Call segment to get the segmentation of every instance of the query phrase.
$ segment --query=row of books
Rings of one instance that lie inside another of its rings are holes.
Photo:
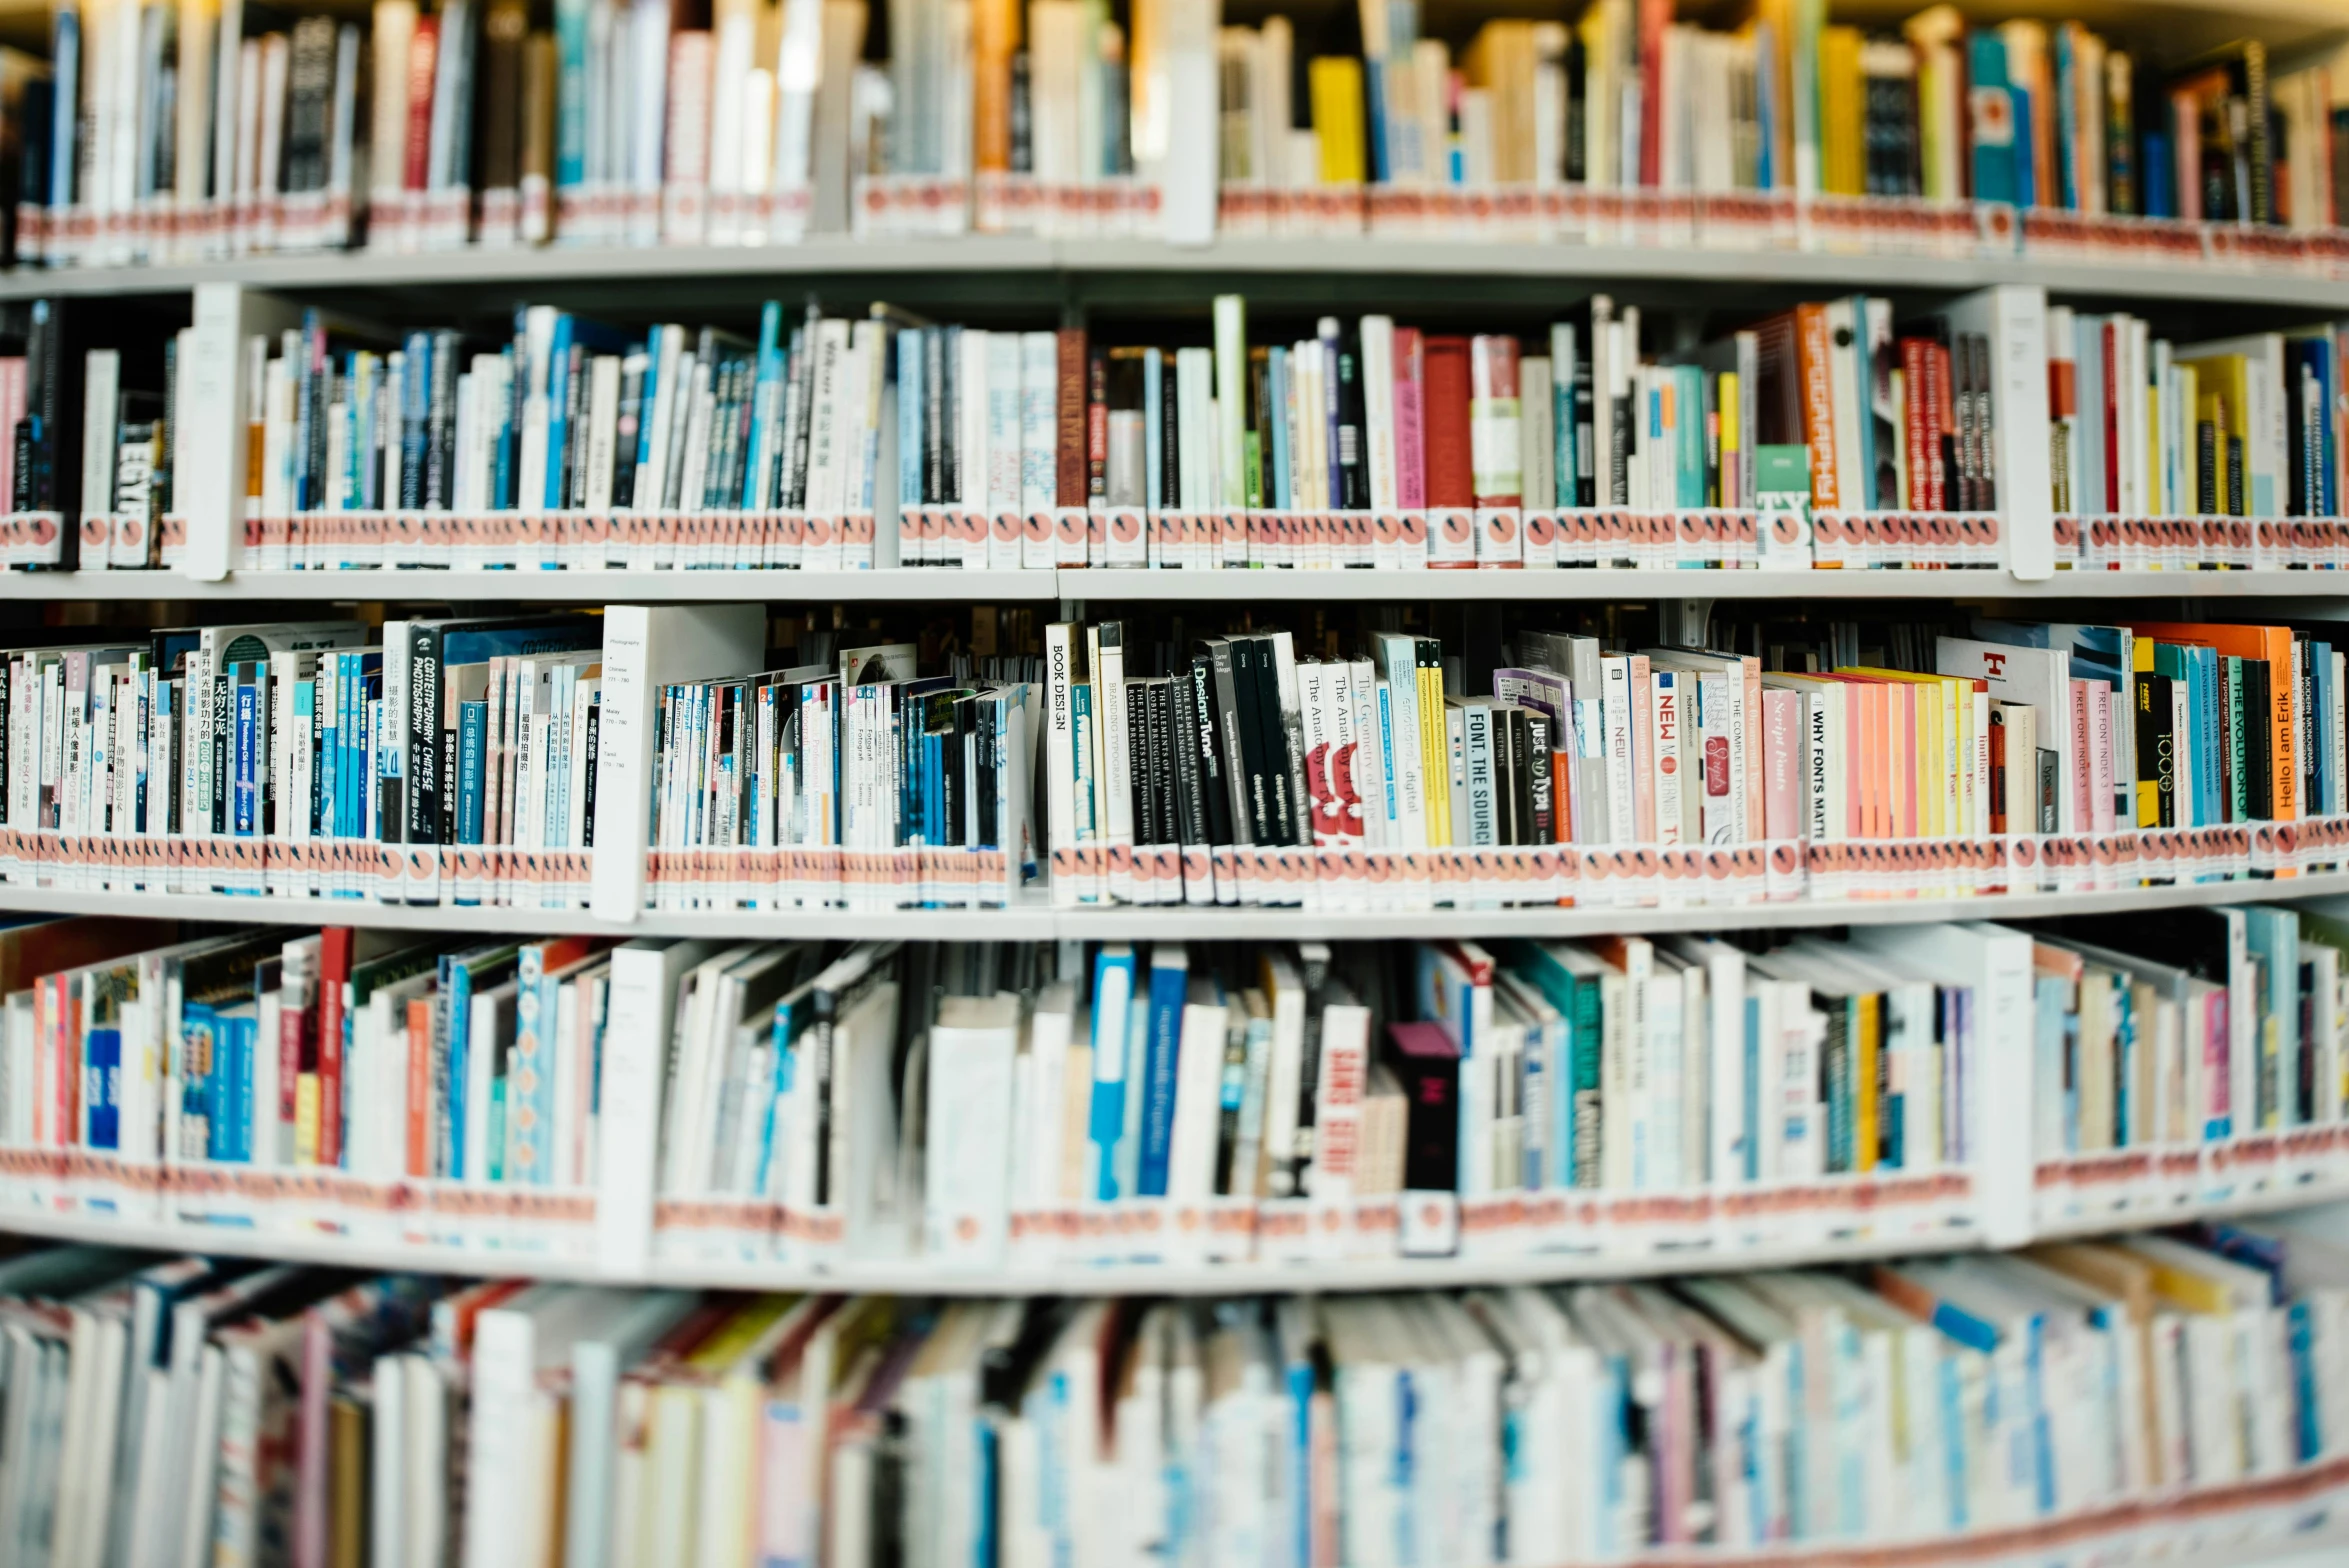
[[[262,929],[179,939],[135,920],[32,921],[0,933],[9,989],[0,1041],[0,1197],[106,1221],[164,1220],[603,1261],[624,1274],[660,1259],[817,1272],[912,1259],[942,1271],[1664,1253],[2017,1240],[2101,1221],[2324,1196],[2349,1183],[2349,1009],[2340,914],[2254,906],[2189,913],[2157,927],[2115,916],[2032,929],[1982,924],[1863,928],[1845,936],[1360,944],[862,943],[496,938]]]
[[[43,301],[24,319],[26,399],[9,465],[16,513],[80,512],[79,530],[51,528],[47,561],[89,567],[181,564],[196,530],[243,522],[233,561],[261,570],[431,565],[479,568],[964,567],[1340,568],[2000,565],[2024,558],[2019,528],[2044,478],[2062,566],[2333,566],[2342,554],[2340,339],[2330,324],[2187,345],[2153,337],[2143,319],[2046,306],[2035,290],[1996,288],[1907,324],[1877,295],[1796,306],[1690,350],[1643,345],[1643,313],[1602,296],[1531,343],[1513,334],[1427,335],[1380,315],[1315,320],[1311,337],[1251,346],[1243,298],[1217,298],[1207,345],[1119,343],[1103,329],[1014,332],[923,323],[883,304],[859,320],[764,306],[754,334],[657,324],[640,336],[546,306],[517,310],[510,336],[484,341],[441,328],[389,339],[329,330],[316,312],[230,350],[246,460],[207,506],[178,475],[175,414],[206,375],[192,327],[164,339],[160,357],[104,346],[81,351],[82,387],[61,384],[62,311]],[[2308,520],[2291,531],[2237,528],[2232,520]],[[2045,361],[2013,350],[2017,337],[2045,343]]]
[[[1412,896],[1399,870],[1390,883],[1368,864],[1448,849],[1497,850],[1553,845],[1659,852],[1856,844],[2201,828],[2333,817],[2344,811],[2342,657],[2320,631],[2181,623],[2087,626],[1976,618],[1880,667],[1838,658],[1833,637],[1782,665],[1734,633],[1717,647],[1610,648],[1603,635],[1523,629],[1509,636],[1473,684],[1439,639],[1376,630],[1304,643],[1287,630],[1237,633],[1172,648],[1123,621],[1047,626],[1042,790],[1054,902],[1284,903],[1317,896],[1334,908]],[[1562,890],[1501,854],[1461,896],[1472,902],[1551,902]],[[1249,852],[1311,847],[1331,884],[1302,887]],[[1607,897],[1605,872],[1574,890],[1583,899]],[[935,788],[901,767],[919,803]],[[1814,895],[1836,884],[1813,859]],[[902,830],[929,821],[909,803]],[[1636,873],[1614,891],[1638,897]]]
[[[1827,6],[1772,0],[1735,34],[1675,22],[1669,5],[1599,0],[1574,20],[1490,19],[1455,59],[1409,4],[1227,28],[1148,10],[1120,17],[1060,0],[910,3],[874,30],[861,0],[798,9],[737,0],[677,19],[602,0],[566,5],[543,30],[519,3],[378,1],[369,24],[317,15],[292,20],[98,0],[57,14],[49,63],[21,59],[12,78],[18,255],[53,262],[167,259],[367,243],[400,248],[541,242],[771,244],[809,232],[937,233],[970,227],[1080,233],[1345,230],[1378,227],[1553,232],[1560,226],[1535,197],[1570,190],[1714,196],[1891,197],[2324,230],[2337,221],[2332,66],[2271,78],[2264,46],[2248,41],[2159,77],[2075,22],[1971,26],[1954,6],[1936,5],[1891,33],[1827,24]],[[1217,126],[1214,138],[1183,138],[1180,124]]]
[[[1009,904],[1040,879],[1056,905],[1306,903],[1325,908],[1941,894],[2297,871],[2339,860],[2349,803],[2349,659],[2324,626],[2143,622],[2096,625],[1960,617],[1892,623],[1719,618],[1712,639],[1660,636],[1644,616],[1582,612],[1581,627],[1494,623],[1438,635],[1371,610],[1351,629],[1325,611],[1301,630],[1204,627],[1185,613],[1089,623],[986,617],[986,653],[943,631],[858,645],[746,606],[611,607],[604,613],[174,627],[7,651],[0,707],[9,785],[0,804],[0,873],[20,882],[107,889],[564,907],[586,901],[621,920],[651,908]]]
[[[640,1568],[690,1547],[703,1560],[1122,1565],[1174,1559],[1264,1566],[1609,1562],[1660,1550],[1704,1562],[1790,1549],[1883,1549],[2039,1564],[2088,1548],[2129,1561],[2138,1531],[2244,1550],[2338,1514],[2349,1420],[2341,1399],[2349,1253],[2314,1228],[2285,1220],[1942,1261],[1552,1289],[1170,1301],[741,1295],[425,1280],[55,1246],[0,1262],[0,1395],[16,1442],[0,1458],[0,1527],[24,1561],[197,1560]]]

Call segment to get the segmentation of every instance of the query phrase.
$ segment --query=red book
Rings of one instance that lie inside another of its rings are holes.
[[[1424,402],[1424,353],[1419,329],[1397,327],[1395,334],[1394,411],[1398,506],[1405,511],[1417,511],[1427,505],[1423,414]]]
[[[421,17],[416,21],[410,44],[408,63],[408,122],[405,154],[404,189],[420,192],[429,188],[430,139],[437,60],[438,17]]]
[[[343,1143],[342,1096],[345,991],[353,961],[355,930],[347,927],[327,927],[322,930],[318,983],[318,1027],[319,1125],[315,1142],[320,1165],[339,1166]]]
[[[1429,508],[1465,508],[1474,506],[1472,458],[1470,344],[1466,337],[1445,336],[1425,338],[1423,397],[1421,416],[1424,443],[1425,505]]]
[[[1929,489],[1923,505],[1926,510],[1937,511],[1964,509],[1963,464],[1956,458],[1956,424],[1949,351],[1945,344],[1929,341],[1926,354],[1928,403],[1927,416],[1932,439],[1928,469]]]
[[[1906,487],[1910,509],[1931,510],[1933,456],[1938,446],[1937,432],[1930,422],[1929,363],[1928,342],[1922,338],[1902,338],[1898,344],[1906,393],[1903,424]]]
[[[1638,179],[1640,186],[1654,188],[1662,184],[1661,147],[1665,108],[1663,61],[1666,34],[1674,20],[1675,0],[1640,0],[1637,24],[1640,79],[1640,160]]]
[[[411,1178],[428,1178],[436,1174],[430,1167],[429,1130],[432,1118],[433,1003],[426,997],[412,997],[406,1011],[407,1072],[407,1122],[404,1129],[405,1171]]]
[[[1057,383],[1056,504],[1061,507],[1083,507],[1087,505],[1088,478],[1087,400],[1087,340],[1084,328],[1061,328],[1057,334]]]

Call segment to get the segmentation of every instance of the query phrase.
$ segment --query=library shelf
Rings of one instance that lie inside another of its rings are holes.
[[[935,603],[1050,601],[1057,593],[1053,571],[823,570],[766,570],[610,571],[410,568],[333,571],[241,571],[219,580],[196,579],[172,570],[0,571],[0,600],[155,602],[407,602],[579,604],[724,602]]]
[[[233,283],[258,290],[357,297],[421,290],[478,292],[540,286],[571,292],[699,281],[728,291],[790,279],[826,281],[845,291],[915,287],[926,304],[963,299],[999,304],[1022,291],[1110,308],[1163,296],[1170,277],[1193,277],[1202,286],[1252,279],[1268,303],[1293,292],[1300,303],[1380,299],[1399,304],[1476,279],[1554,301],[1556,284],[1618,284],[1628,297],[1658,286],[1746,292],[1881,286],[1890,281],[1910,293],[1962,292],[1998,284],[2036,284],[2067,298],[2225,304],[2323,311],[2349,310],[2349,282],[2316,272],[1988,254],[1963,255],[1526,241],[1476,244],[1367,235],[1347,244],[1279,237],[1220,237],[1197,247],[1146,239],[967,235],[882,242],[830,235],[783,246],[552,246],[397,253],[362,250],[257,256],[191,263],[16,269],[0,272],[0,299],[173,295],[209,283]]]
[[[928,1296],[1093,1295],[1215,1296],[1284,1293],[1304,1286],[1323,1294],[1653,1278],[1810,1267],[1986,1250],[1988,1243],[1978,1228],[1880,1235],[1836,1241],[1730,1247],[1696,1246],[1601,1254],[1537,1252],[1504,1256],[1292,1261],[1007,1265],[985,1269],[945,1266],[918,1258],[837,1260],[824,1265],[656,1256],[618,1263],[589,1250],[409,1243],[313,1229],[181,1220],[144,1220],[23,1205],[0,1208],[0,1233],[165,1252],[268,1258],[276,1261],[473,1276],[593,1281],[621,1286],[759,1290],[812,1290]],[[2194,1205],[2111,1215],[2034,1230],[2031,1242],[2151,1229],[2194,1221],[2239,1219],[2304,1207],[2339,1195],[2338,1187],[2294,1187]]]
[[[2349,571],[2064,571],[2042,579],[2023,579],[2004,569],[1886,570],[1559,569],[1555,570],[1290,569],[1172,570],[1101,568],[1019,569],[886,568],[870,570],[493,570],[407,568],[328,571],[240,571],[213,581],[166,570],[0,571],[0,602],[277,603],[435,602],[568,604],[753,602],[978,604],[1071,601],[1096,603],[1613,602],[1689,597],[1716,600],[1957,600],[1962,601],[2259,600],[2320,607],[2349,597]]]
[[[328,925],[428,931],[782,940],[1053,941],[1496,939],[1816,928],[1977,920],[1998,921],[2273,902],[2349,894],[2349,870],[2271,879],[2244,879],[2092,890],[1913,898],[1798,899],[1772,903],[1364,910],[1321,910],[1296,907],[1052,906],[1032,897],[1002,908],[647,910],[631,921],[605,920],[586,910],[482,905],[404,904],[367,899],[97,891],[0,885],[0,910],[58,916],[89,914],[216,923]]]

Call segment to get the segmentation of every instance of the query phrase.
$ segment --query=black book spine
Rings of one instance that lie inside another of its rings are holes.
[[[1128,757],[1128,810],[1132,844],[1139,846],[1153,843],[1150,778],[1152,769],[1151,741],[1148,708],[1148,682],[1140,680],[1130,680],[1125,683],[1125,703]]]
[[[2271,702],[2272,667],[2266,660],[2246,659],[2243,663],[2246,795],[2248,819],[2255,821],[2270,820],[2274,815],[2273,742],[2273,716]]]
[[[1171,355],[1161,355],[1161,444],[1162,454],[1160,495],[1157,499],[1161,511],[1179,511],[1182,504],[1180,489],[1180,418],[1173,359]],[[1268,479],[1266,486],[1267,494],[1278,494]]]
[[[211,776],[210,831],[215,835],[227,834],[231,829],[230,808],[233,780],[234,683],[232,669],[223,662],[208,672],[211,686],[211,742],[213,761]]]
[[[631,366],[624,361],[615,430],[615,455],[610,504],[616,509],[627,509],[633,504],[639,434],[645,413],[643,394],[647,368],[641,364]]]
[[[436,333],[433,346],[426,437],[425,505],[430,509],[445,510],[453,503],[455,416],[458,346],[455,332]],[[318,424],[319,438],[323,440],[323,417]],[[323,467],[323,447],[319,459]]]
[[[397,720],[408,724],[408,759],[406,843],[431,845],[441,843],[441,787],[442,634],[438,628],[425,623],[411,623],[406,656],[409,662],[408,712]]]
[[[1556,833],[1556,807],[1552,759],[1555,748],[1550,715],[1536,709],[1526,711],[1524,718],[1528,787],[1525,801],[1532,836],[1526,842],[1539,845],[1554,842]]]
[[[1288,802],[1285,744],[1279,722],[1279,698],[1271,667],[1270,641],[1261,637],[1235,638],[1234,676],[1243,719],[1242,740],[1247,762],[1244,776],[1258,844],[1283,845],[1294,843],[1293,821]]]
[[[2059,752],[2048,748],[2036,748],[2037,802],[2037,831],[2043,835],[2058,832]]]
[[[1184,845],[1218,846],[1232,843],[1229,788],[1216,763],[1221,751],[1220,719],[1215,706],[1216,685],[1209,656],[1194,657],[1175,704],[1176,736],[1176,782]]]
[[[983,847],[1002,847],[1008,856],[1017,852],[1015,846],[1002,845],[999,833],[999,771],[996,761],[996,743],[1000,705],[997,700],[990,699],[980,703],[974,717],[975,777],[975,808],[978,815],[976,841]]]
[[[1534,725],[1543,722],[1545,716],[1523,708],[1509,710],[1508,719],[1513,770],[1515,844],[1528,846],[1548,841],[1548,747],[1535,742]]]
[[[566,508],[577,507],[583,498],[586,466],[585,458],[589,432],[587,356],[583,345],[575,343],[570,346],[565,391],[567,425],[564,449],[560,455],[563,503]],[[436,364],[436,406],[439,381]],[[440,356],[436,346],[436,362]]]
[[[1212,701],[1202,707],[1204,713],[1212,714],[1220,766],[1217,771],[1228,797],[1230,836],[1211,842],[1254,845],[1265,840],[1258,835],[1265,830],[1249,780],[1248,751],[1253,748],[1256,735],[1252,701],[1243,709],[1243,690],[1253,691],[1241,677],[1237,639],[1213,639],[1207,646],[1213,674]]]
[[[945,434],[943,426],[947,404],[945,378],[945,332],[933,330],[924,333],[922,343],[924,357],[922,394],[924,403],[923,501],[927,504],[943,504],[949,500],[945,487]]]
[[[2143,785],[2154,784],[2157,826],[2174,826],[2174,798],[2175,780],[2171,728],[2171,679],[2165,676],[2140,674],[2135,683],[2137,701],[2136,728],[2137,779],[2141,794]],[[2139,802],[2137,826],[2142,826],[2143,802]]]
[[[958,438],[961,427],[963,389],[959,375],[961,352],[961,327],[946,326],[943,350],[941,413],[937,431],[940,448],[940,478],[943,489],[942,501],[958,501],[965,493],[962,470],[963,455]]]

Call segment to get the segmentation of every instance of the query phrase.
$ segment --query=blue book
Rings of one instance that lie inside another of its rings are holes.
[[[1093,1195],[1103,1202],[1121,1197],[1118,1184],[1118,1145],[1124,1129],[1128,1052],[1127,1030],[1136,983],[1136,957],[1129,943],[1104,943],[1096,953],[1092,985],[1091,1040],[1093,1068],[1088,1133],[1092,1145]],[[1157,971],[1154,965],[1151,977],[1155,986]]]
[[[590,11],[588,0],[555,0],[554,17],[558,89],[558,123],[556,128],[555,181],[558,188],[573,188],[585,183],[589,136],[587,106],[589,97]]]
[[[640,472],[651,460],[655,431],[653,415],[658,388],[661,361],[666,333],[676,329],[656,324],[649,330],[647,341],[647,362],[640,404],[642,411],[638,425],[636,462]],[[631,504],[638,511],[659,510],[659,497],[636,497]]]
[[[1149,1013],[1143,1061],[1141,1140],[1137,1154],[1136,1197],[1165,1197],[1173,1130],[1181,1028],[1189,978],[1187,950],[1180,943],[1159,943],[1153,946],[1148,989]]]
[[[400,492],[396,505],[404,509],[419,509],[423,506],[428,443],[433,340],[432,333],[419,331],[407,334],[404,344],[405,364],[401,403],[401,445]]]
[[[548,510],[560,510],[566,501],[563,456],[568,438],[568,409],[569,363],[573,337],[573,317],[567,312],[556,315],[546,367],[546,380],[542,390],[547,400],[546,472],[543,505]]]
[[[2217,825],[2224,818],[2221,802],[2222,769],[2220,749],[2227,730],[2222,716],[2225,699],[2220,657],[2214,648],[2205,646],[2194,648],[2194,666],[2200,671],[2198,744],[2195,749],[2198,770],[2196,804],[2197,826]]]
[[[484,701],[466,701],[459,704],[457,831],[457,842],[462,845],[481,845],[485,826],[487,725],[488,704]]]
[[[217,1072],[217,1028],[213,1009],[209,1004],[191,1001],[183,1004],[180,1036],[182,1065],[180,1089],[183,1140],[204,1147],[207,1157],[211,1156],[212,1080]]]
[[[2005,43],[1994,30],[1979,27],[1968,34],[1970,121],[1972,156],[1972,193],[1976,201],[2014,204],[2018,202],[2017,175],[2019,149],[2020,168],[2027,174],[2030,166],[2029,142],[2016,128],[2016,97],[2009,84]]]
[[[53,90],[49,139],[48,201],[52,208],[70,207],[75,201],[74,177],[77,170],[77,132],[81,99],[78,80],[80,32],[78,10],[60,6],[54,10],[52,73]]]
[[[745,511],[755,507],[760,478],[772,470],[773,443],[779,438],[784,366],[780,337],[781,306],[771,299],[762,305],[756,350],[751,412],[752,420],[746,446],[740,504]],[[901,425],[907,400],[900,395],[899,406]],[[900,385],[904,385],[901,366]]]
[[[258,1010],[251,1004],[242,1004],[227,1020],[232,1046],[227,1137],[228,1159],[247,1164],[252,1159],[254,1115],[253,1068],[258,1042]]]
[[[317,793],[319,804],[319,837],[340,837],[340,771],[341,719],[340,656],[336,650],[321,653],[318,679],[313,688],[315,702],[317,730]]]
[[[2077,70],[2070,29],[2060,27],[2051,28],[2052,66],[2056,148],[2069,150],[2079,144]],[[2082,205],[2081,193],[2076,187],[2071,157],[2060,152],[2054,161],[2057,190],[2049,194],[2063,211],[2079,211]]]
[[[1163,435],[1164,359],[1158,347],[1143,350],[1143,379],[1145,455],[1145,497],[1148,508],[1155,511],[1162,503],[1164,466]],[[1279,383],[1276,379],[1272,385],[1277,389]],[[1276,450],[1280,440],[1276,434]]]
[[[1705,423],[1703,415],[1703,371],[1695,365],[1673,366],[1676,446],[1676,504],[1683,508],[1702,508],[1707,504]],[[1867,387],[1864,338],[1855,333],[1855,341],[1862,356],[1862,377],[1857,385]],[[1873,422],[1864,416],[1860,422],[1864,433]],[[1872,472],[1872,463],[1864,465],[1863,472]],[[1863,449],[1867,446],[1867,436],[1863,434]],[[1528,498],[1528,505],[1539,504]]]
[[[1775,166],[1776,124],[1783,111],[1778,99],[1778,80],[1776,71],[1755,72],[1755,102],[1757,129],[1757,154],[1756,187],[1761,190],[1776,190],[1780,183],[1779,172]],[[1777,59],[1773,25],[1758,19],[1755,24],[1754,39],[1758,60]],[[1561,468],[1562,475],[1569,471]]]
[[[2143,195],[2145,216],[2157,218],[2174,218],[2177,213],[2174,161],[2168,132],[2160,130],[2146,130],[2143,139]]]
[[[119,1099],[121,1052],[121,1035],[118,1027],[91,1028],[84,1043],[83,1098],[86,1110],[87,1142],[92,1149],[119,1149]]]
[[[2016,205],[2025,208],[2039,205],[2040,197],[2036,187],[2036,172],[2033,152],[2035,132],[2032,96],[2027,89],[2009,86],[2008,100],[2012,107],[2014,187]]]
[[[921,503],[926,499],[924,481],[924,353],[925,331],[909,327],[898,332],[896,366],[898,431],[897,442],[898,470],[898,501],[900,508]]]
[[[253,837],[259,833],[259,775],[262,744],[261,688],[258,673],[266,667],[253,664],[232,665],[234,685],[234,757],[233,832],[236,837]]]
[[[317,701],[318,684],[315,678],[295,682],[291,705],[297,736],[310,737],[307,741],[296,742],[313,747],[318,728]],[[289,802],[290,807],[303,821],[303,826],[311,837],[317,836],[320,823],[319,803],[322,798],[319,792],[319,780],[313,771],[307,800]]]

